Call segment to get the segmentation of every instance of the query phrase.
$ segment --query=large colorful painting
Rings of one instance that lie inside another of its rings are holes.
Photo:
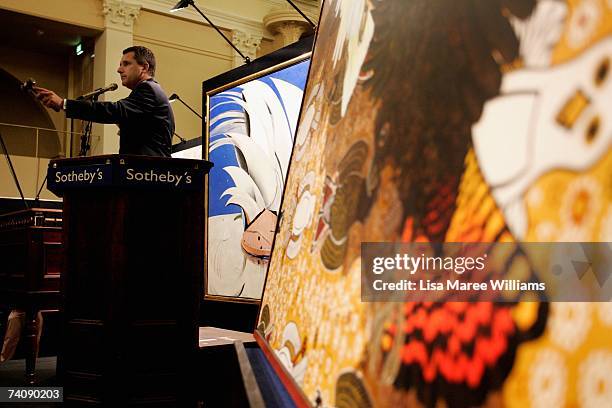
[[[300,109],[310,61],[308,52],[251,75],[211,89],[206,89],[208,158],[215,165],[208,178],[206,296],[245,301],[260,301],[278,217]]]
[[[274,244],[257,330],[261,344],[272,352],[309,401],[318,406],[360,407],[375,406],[420,406],[595,407],[612,406],[612,303],[548,303],[522,302],[504,303],[361,302],[360,294],[360,246],[362,242],[521,242],[505,255],[507,266],[524,265],[538,272],[522,242],[612,242],[612,79],[609,72],[612,55],[612,2],[603,0],[355,0],[328,0],[324,3],[282,208],[283,215]]]

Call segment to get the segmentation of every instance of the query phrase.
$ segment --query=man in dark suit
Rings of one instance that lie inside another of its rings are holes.
[[[132,90],[129,96],[116,102],[96,102],[88,100],[77,100],[63,99],[52,91],[38,87],[34,88],[38,97],[47,107],[58,111],[64,109],[68,118],[88,120],[100,123],[113,123],[118,125],[120,129],[120,145],[119,154],[129,154],[170,157],[171,149],[171,142],[175,127],[174,116],[167,97],[161,87],[154,79],[155,69],[155,57],[151,50],[142,46],[133,46],[124,50],[117,72],[120,74],[122,85]]]

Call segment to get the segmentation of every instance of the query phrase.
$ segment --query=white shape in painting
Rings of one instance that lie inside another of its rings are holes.
[[[306,226],[309,225],[312,219],[312,213],[314,208],[315,200],[313,195],[307,190],[301,197],[296,209],[296,212],[293,220],[292,231],[293,234],[298,235],[302,234],[303,231]]]
[[[604,80],[595,82],[596,75],[612,55],[612,37],[607,37],[570,62],[547,69],[520,69],[503,75],[500,96],[486,103],[480,121],[473,125],[472,136],[480,167],[498,205],[503,211],[510,230],[519,239],[524,239],[527,228],[526,208],[522,199],[527,190],[539,177],[554,169],[563,169],[579,172],[591,167],[608,152],[612,139],[612,115],[608,114],[612,101],[612,83],[609,72]],[[560,118],[565,114],[570,122],[563,122]]]
[[[512,16],[509,20],[519,40],[520,44],[519,52],[525,66],[530,68],[541,67],[546,67],[550,65],[552,52],[563,31],[563,22],[567,15],[567,5],[556,0],[540,0],[531,15],[527,18],[522,20]]]
[[[564,406],[567,383],[567,371],[561,354],[551,349],[543,349],[537,355],[533,361],[529,371],[530,375],[528,382],[528,392],[531,405],[533,408],[556,407]]]
[[[567,37],[569,46],[575,49],[582,47],[591,39],[595,32],[601,19],[601,10],[597,0],[583,0],[576,8],[573,12],[570,18]]]
[[[601,302],[596,304],[597,309],[599,318],[603,325],[610,327],[612,326],[612,302]]]
[[[306,150],[305,147],[307,141],[311,134],[317,130],[321,115],[321,100],[325,91],[321,84],[314,84],[308,93],[310,93],[307,101],[304,105],[304,112],[297,130],[296,136],[294,156],[296,160],[300,160]]]
[[[335,13],[336,17],[339,18],[338,31],[333,56],[332,55],[333,67],[335,68],[338,62],[344,59],[345,65],[345,70],[343,80],[343,91],[341,105],[341,116],[345,114],[351,97],[358,80],[362,65],[367,55],[370,43],[374,34],[374,21],[371,12],[371,5],[369,1],[365,0],[340,0],[336,2]]]
[[[240,241],[246,227],[255,217],[265,209],[278,213],[293,144],[293,139],[303,93],[301,89],[287,82],[273,78],[272,81],[281,95],[281,99],[266,82],[258,80],[241,85],[241,91],[227,91],[222,95],[230,99],[218,105],[239,105],[244,111],[237,109],[210,117],[211,139],[221,136],[210,143],[210,152],[224,145],[233,145],[240,154],[237,158],[240,166],[227,166],[222,169],[231,177],[235,186],[227,189],[222,193],[222,197],[228,197],[227,204],[234,204],[242,208],[242,215],[232,214],[209,217],[209,253],[208,294],[243,297],[260,298],[265,280],[266,263],[251,257],[242,250]],[[215,127],[220,120],[224,121]]]
[[[525,137],[518,137],[514,135],[529,135],[532,116],[534,115],[536,99],[533,94],[512,94],[500,98],[496,98],[486,103],[482,119],[474,127],[474,140],[480,168],[491,169],[487,174],[487,181],[492,186],[502,185],[511,181],[519,175],[523,169],[527,168],[531,158],[530,153],[529,139]],[[515,121],[507,121],[503,118],[511,107]],[[490,137],[500,132],[513,137]],[[500,161],[505,165],[499,165]]]
[[[586,337],[591,326],[591,305],[587,303],[558,302],[551,305],[551,313],[550,318],[547,324],[549,330],[550,330],[552,342],[564,349],[570,351],[576,350],[583,342]]]
[[[612,371],[612,354],[607,350],[594,350],[588,356],[580,365],[577,386],[579,406],[586,408],[593,408],[608,407],[612,406],[612,378],[610,374]]]
[[[207,282],[208,294],[224,296],[236,296],[257,299],[261,297],[263,289],[267,264],[263,262],[258,263],[251,260],[244,253],[240,244],[240,239],[235,237],[241,237],[244,230],[244,225],[241,217],[236,214],[228,214],[208,218],[208,229],[216,233],[208,235],[208,265]]]
[[[304,229],[308,227],[312,222],[316,199],[310,192],[311,184],[314,182],[315,176],[313,171],[310,171],[301,182],[298,191],[299,198],[294,213],[292,222],[291,237],[286,250],[287,257],[291,259],[295,258],[301,249],[302,235]]]
[[[308,359],[305,355],[298,359],[298,355],[302,348],[302,343],[297,325],[293,322],[289,322],[285,327],[282,337],[281,343],[283,347],[276,351],[276,353],[280,361],[287,370],[292,376],[298,384],[303,385],[304,377],[308,363]]]

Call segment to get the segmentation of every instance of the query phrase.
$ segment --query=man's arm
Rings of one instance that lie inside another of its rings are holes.
[[[127,121],[134,121],[143,116],[151,113],[155,105],[155,96],[153,90],[147,85],[141,85],[136,88],[128,97],[116,102],[95,102],[88,100],[66,100],[66,116],[69,118],[89,120],[99,123],[119,123]]]
[[[71,100],[69,99],[65,101],[66,116],[70,118],[89,120],[100,123],[120,123],[129,120],[137,120],[142,116],[151,113],[155,104],[155,95],[148,83],[137,87],[128,97],[116,102],[96,102],[85,100]],[[53,92],[42,88],[36,88],[39,99],[48,107],[58,111],[64,107],[64,100]]]

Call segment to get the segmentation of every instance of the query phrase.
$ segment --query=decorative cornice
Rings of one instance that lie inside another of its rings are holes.
[[[232,43],[246,56],[253,60],[257,57],[257,52],[260,47],[262,36],[255,35],[251,34],[238,30],[233,30],[231,38]],[[234,66],[239,66],[244,64],[244,60],[242,58],[237,52],[233,51],[234,55]]]
[[[123,28],[131,30],[134,22],[139,15],[141,7],[140,5],[122,0],[104,0],[103,5],[102,13],[105,17],[105,26],[123,26]]]

